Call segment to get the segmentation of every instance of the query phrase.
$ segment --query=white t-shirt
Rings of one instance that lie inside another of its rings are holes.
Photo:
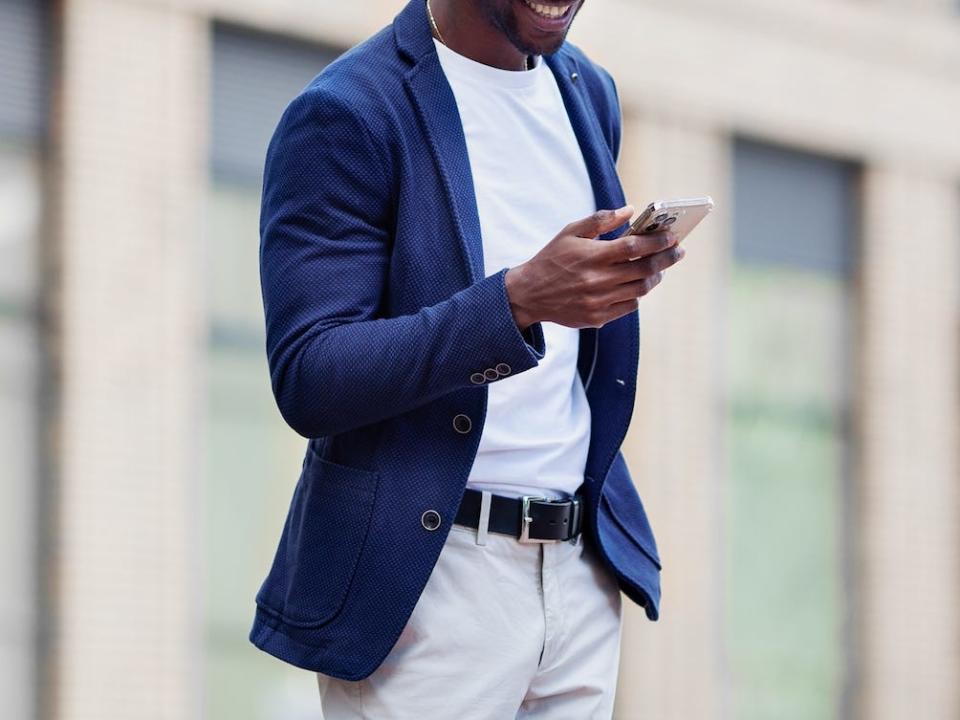
[[[533,70],[508,71],[483,64],[456,53],[435,39],[440,61],[457,102],[467,145],[481,227],[485,276],[529,260],[568,223],[595,212],[596,205],[586,165],[551,69],[539,56]],[[582,483],[590,437],[590,410],[577,368],[579,330],[543,321],[546,352],[538,366],[488,384],[488,408],[476,458],[468,479],[468,487],[513,496],[529,494],[554,498],[573,493]]]

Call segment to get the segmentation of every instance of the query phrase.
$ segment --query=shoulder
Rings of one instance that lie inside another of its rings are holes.
[[[389,158],[393,135],[393,108],[404,97],[403,82],[407,66],[398,55],[389,25],[374,35],[349,49],[332,61],[288,102],[276,126],[268,155],[273,149],[308,148],[333,154],[350,154],[355,162],[376,162],[384,168],[390,164]]]
[[[402,91],[403,80],[407,65],[398,54],[390,26],[386,26],[374,35],[344,52],[323,69],[307,86],[304,90],[324,93],[350,104],[360,103],[363,108],[371,103],[388,101]]]
[[[389,108],[402,99],[404,75],[407,67],[397,52],[390,25],[344,52],[324,68],[288,103],[284,116],[309,115],[315,119],[326,120],[340,119],[365,128],[372,136],[382,136],[390,114]]]

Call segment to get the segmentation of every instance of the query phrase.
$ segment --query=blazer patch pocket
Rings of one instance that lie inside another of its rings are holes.
[[[316,627],[329,621],[340,611],[352,582],[371,522],[379,476],[379,472],[351,467],[328,461],[310,450],[292,501],[282,539],[269,574],[257,598],[258,605],[287,624],[300,627]]]

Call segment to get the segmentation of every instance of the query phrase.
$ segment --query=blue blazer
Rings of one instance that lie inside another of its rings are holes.
[[[395,644],[432,571],[455,516],[477,450],[485,418],[488,390],[470,378],[504,362],[517,374],[537,366],[547,352],[540,323],[520,332],[511,314],[502,269],[484,278],[480,227],[466,145],[457,106],[436,54],[423,0],[411,0],[391,24],[326,67],[284,110],[266,155],[261,218],[261,277],[272,388],[282,415],[294,430],[310,439],[275,558],[258,595],[250,640],[259,648],[293,665],[344,679],[362,679],[374,671]],[[602,327],[581,329],[578,363],[593,417],[585,476],[585,541],[595,543],[626,595],[656,621],[660,596],[660,563],[654,537],[620,449],[634,406],[639,347],[638,314],[634,312]],[[598,208],[615,208],[626,204],[615,166],[620,143],[621,112],[612,78],[567,42],[545,61],[555,76],[589,170]],[[432,509],[442,518],[439,529],[427,530],[420,517]],[[557,218],[557,231],[573,218]]]

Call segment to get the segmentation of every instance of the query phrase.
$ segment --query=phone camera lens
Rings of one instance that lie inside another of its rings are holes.
[[[663,225],[668,227],[669,226],[676,222],[677,218],[676,216],[674,216],[667,218],[663,223]]]
[[[643,233],[650,233],[655,231],[660,228],[660,223],[655,222],[651,224],[644,228]]]
[[[655,217],[656,222],[661,223],[665,220],[667,219],[668,215],[667,213],[663,213]]]

